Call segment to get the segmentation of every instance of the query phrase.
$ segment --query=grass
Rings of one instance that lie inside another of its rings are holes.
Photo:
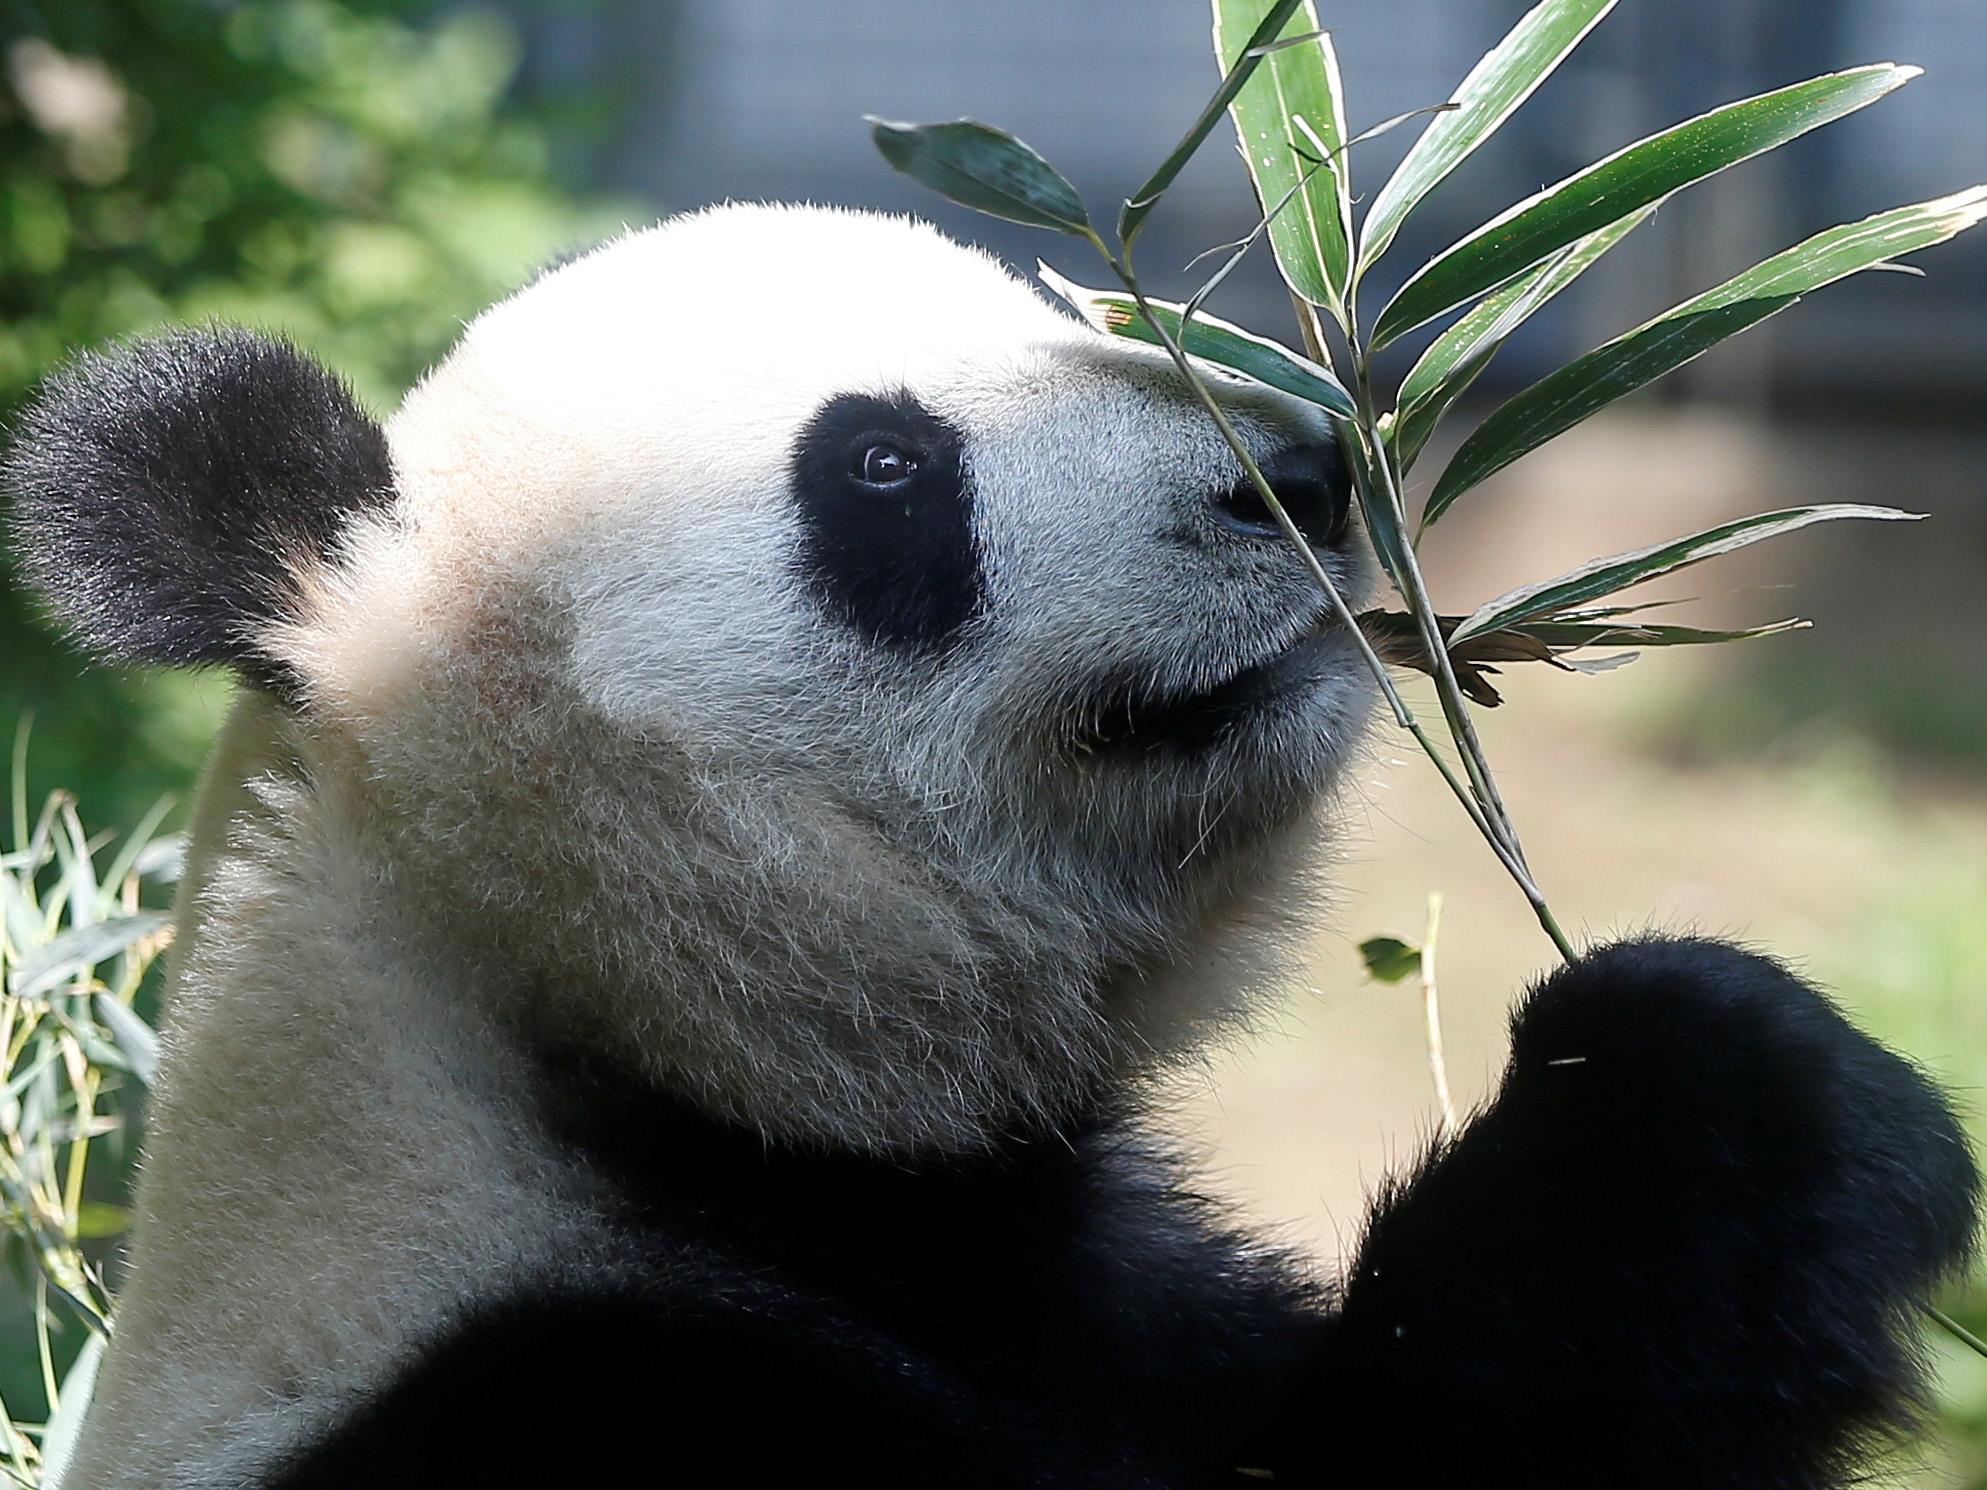
[[[136,1008],[149,970],[169,937],[169,918],[158,905],[178,871],[178,844],[154,837],[165,803],[125,836],[86,832],[72,796],[58,791],[32,812],[26,786],[27,730],[22,728],[13,751],[9,822],[0,867],[0,1152],[0,1242],[16,1297],[0,1310],[12,1349],[0,1349],[0,1476],[33,1486],[73,1441],[106,1328],[111,1302],[102,1253],[130,1221],[121,1199],[129,1158],[134,1100],[151,1077],[158,1057],[152,1029]]]

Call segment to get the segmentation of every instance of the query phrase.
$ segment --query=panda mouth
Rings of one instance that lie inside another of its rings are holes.
[[[1210,688],[1188,691],[1155,690],[1148,684],[1115,686],[1100,691],[1086,711],[1074,745],[1080,753],[1135,754],[1163,749],[1194,754],[1214,749],[1291,697],[1309,693],[1324,676],[1323,656],[1329,644],[1329,626],[1307,632],[1286,650],[1265,661],[1242,668]]]

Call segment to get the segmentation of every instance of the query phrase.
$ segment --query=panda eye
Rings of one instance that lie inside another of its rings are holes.
[[[880,441],[862,444],[857,447],[849,475],[866,486],[887,490],[902,486],[915,476],[921,466],[921,457],[895,444]]]

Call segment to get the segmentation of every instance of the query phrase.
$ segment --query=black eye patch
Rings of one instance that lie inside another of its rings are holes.
[[[972,498],[964,478],[962,437],[905,392],[890,398],[846,394],[828,400],[796,437],[790,461],[791,483],[803,535],[795,561],[802,579],[830,611],[872,641],[919,651],[937,651],[950,642],[983,602],[982,570],[972,531]]]

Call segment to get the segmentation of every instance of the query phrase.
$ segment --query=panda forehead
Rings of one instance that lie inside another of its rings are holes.
[[[635,386],[712,387],[735,399],[749,390],[905,385],[959,366],[1000,366],[1025,348],[1092,340],[1096,334],[1049,304],[996,260],[912,219],[830,209],[735,205],[695,214],[622,236],[548,274],[471,323],[463,348],[491,360],[509,355],[562,365],[567,377],[585,368],[632,377]]]
[[[641,471],[763,471],[821,405],[837,395],[910,393],[972,434],[998,424],[1054,378],[1116,349],[989,257],[911,219],[823,208],[730,205],[628,233],[551,271],[472,322],[454,352],[411,393],[388,429],[397,467],[409,487],[476,484],[495,492],[529,472],[546,500],[545,480],[564,479],[563,492],[637,485]]]

